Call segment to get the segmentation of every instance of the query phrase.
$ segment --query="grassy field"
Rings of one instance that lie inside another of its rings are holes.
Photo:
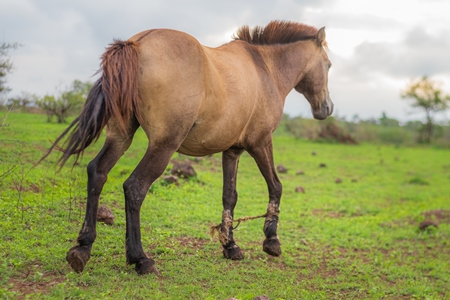
[[[8,118],[9,126],[0,129],[0,299],[68,299],[250,299],[264,295],[274,299],[443,299],[450,297],[450,151],[430,148],[413,148],[363,144],[355,146],[313,143],[279,134],[274,139],[275,162],[288,168],[287,174],[280,174],[284,189],[278,230],[283,252],[280,258],[271,257],[262,252],[263,220],[259,219],[240,224],[234,236],[247,257],[242,262],[223,259],[219,242],[209,237],[209,227],[220,222],[222,177],[220,154],[192,163],[199,176],[196,180],[180,181],[180,186],[166,186],[160,181],[155,182],[143,205],[141,219],[144,249],[156,262],[161,275],[138,276],[132,267],[126,265],[124,251],[125,223],[122,184],[145,151],[146,139],[142,132],[138,133],[131,148],[111,172],[100,201],[111,208],[115,217],[114,225],[99,224],[97,239],[94,244],[90,261],[82,274],[73,273],[65,260],[66,251],[73,246],[84,217],[86,165],[101,147],[102,141],[89,148],[80,164],[73,168],[65,167],[58,173],[54,164],[58,157],[55,153],[39,166],[31,168],[55,137],[66,125],[48,124],[44,115],[12,113]],[[239,200],[234,217],[253,216],[265,213],[268,200],[266,185],[251,157],[244,154],[241,159],[238,177]],[[437,224],[419,230],[419,224],[426,220]],[[303,186],[305,193],[294,192],[297,186]],[[189,158],[175,154],[174,159],[183,160]],[[295,175],[300,169],[304,175]]]

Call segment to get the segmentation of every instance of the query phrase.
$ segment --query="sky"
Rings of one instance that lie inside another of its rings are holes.
[[[265,25],[272,20],[284,20],[304,23],[319,28],[325,26],[329,48],[328,54],[333,64],[329,77],[329,88],[331,97],[335,105],[335,115],[353,120],[356,115],[360,119],[379,118],[383,112],[388,116],[403,121],[424,118],[422,113],[411,108],[409,101],[400,98],[400,93],[411,80],[425,75],[434,80],[442,82],[442,89],[450,94],[450,0],[252,0],[207,1],[203,0],[83,0],[71,1],[49,0],[0,0],[0,43],[20,43],[21,47],[9,53],[15,68],[7,78],[7,84],[12,90],[6,97],[13,97],[29,93],[42,97],[47,94],[55,94],[70,86],[73,80],[94,81],[93,75],[99,67],[100,57],[107,45],[115,39],[125,39],[143,30],[155,28],[171,28],[189,33],[206,46],[213,47],[229,42],[236,29],[243,25],[255,26]],[[286,99],[285,112],[291,116],[312,117],[309,105],[303,96],[293,90]],[[443,121],[450,120],[450,114],[440,116]]]

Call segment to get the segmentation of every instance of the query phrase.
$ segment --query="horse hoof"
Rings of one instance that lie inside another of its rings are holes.
[[[147,258],[143,258],[145,259],[140,259],[138,263],[136,263],[135,269],[138,274],[141,275],[150,274],[152,273],[158,276],[160,276],[161,275],[157,269],[155,265],[155,264],[154,260]]]
[[[233,246],[229,247],[223,249],[223,254],[225,258],[233,260],[240,260],[244,259],[244,254],[240,248],[235,244]]]
[[[263,251],[270,255],[275,256],[280,256],[281,254],[280,242],[279,242],[278,238],[272,238],[270,239],[265,239],[263,243]]]
[[[82,272],[84,269],[86,264],[90,258],[90,253],[89,249],[85,246],[77,246],[73,247],[67,252],[66,259],[69,264],[74,271],[78,273]]]

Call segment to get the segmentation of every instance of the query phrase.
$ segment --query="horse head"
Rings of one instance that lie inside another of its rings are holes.
[[[300,81],[295,88],[298,92],[303,94],[310,104],[314,118],[321,120],[325,119],[332,114],[334,105],[330,97],[328,89],[328,73],[331,66],[331,63],[325,50],[326,46],[325,36],[325,28],[323,27],[318,32],[315,41],[315,51],[319,52],[311,57],[311,59],[308,64],[310,66],[307,70],[304,76]]]

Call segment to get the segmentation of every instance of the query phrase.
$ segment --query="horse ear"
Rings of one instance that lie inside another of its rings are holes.
[[[318,46],[322,47],[323,46],[324,46],[326,42],[325,41],[326,38],[325,27],[321,27],[323,28],[320,28],[317,34],[317,42]]]

